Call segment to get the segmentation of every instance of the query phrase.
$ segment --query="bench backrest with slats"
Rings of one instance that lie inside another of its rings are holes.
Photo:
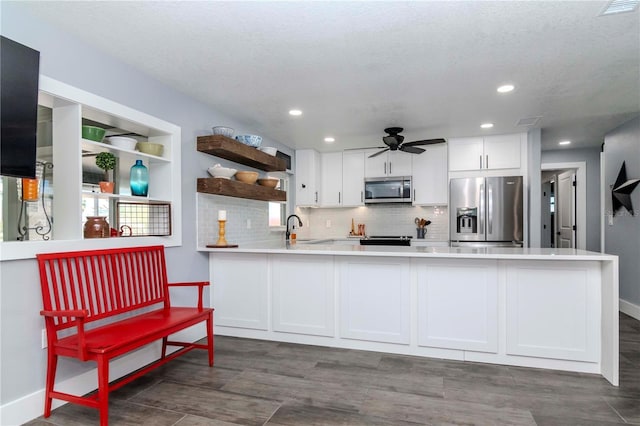
[[[86,322],[94,321],[164,302],[165,307],[169,307],[169,297],[163,245],[125,248],[41,254],[37,255],[41,282],[44,310],[58,311],[65,310],[87,310]],[[57,331],[73,326],[76,322],[70,317],[56,317],[54,323]]]

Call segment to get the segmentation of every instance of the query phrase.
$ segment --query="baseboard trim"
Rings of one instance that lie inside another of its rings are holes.
[[[619,310],[624,313],[640,321],[640,306],[620,298],[619,303]]]
[[[19,425],[30,421],[43,415],[45,389],[42,389],[0,406],[0,425]],[[160,358],[161,346],[159,341],[115,360],[110,363],[110,382],[120,378]],[[56,389],[70,394],[83,395],[97,389],[97,368],[90,370],[56,384]],[[172,339],[193,342],[206,337],[201,330],[191,330],[194,327],[172,335]],[[51,408],[57,408],[68,402],[54,399]],[[175,347],[174,351],[180,349]]]

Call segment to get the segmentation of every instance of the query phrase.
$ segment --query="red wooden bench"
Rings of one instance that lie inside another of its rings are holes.
[[[208,350],[209,365],[213,366],[214,351],[213,324],[213,308],[203,308],[203,288],[209,282],[181,283],[168,284],[163,246],[112,249],[42,254],[37,255],[40,275],[44,309],[40,312],[45,318],[48,347],[45,405],[44,416],[49,418],[53,398],[99,409],[100,425],[108,425],[108,394],[155,368],[195,348]],[[57,361],[60,355],[97,363],[98,392],[88,396],[77,396],[54,390]],[[109,385],[109,360],[162,338],[162,350],[160,359]],[[171,307],[168,289],[173,286],[198,286],[198,307]],[[200,322],[206,322],[207,344],[168,341],[168,336]],[[167,346],[180,346],[179,350],[167,355]],[[90,323],[103,319],[100,325]]]

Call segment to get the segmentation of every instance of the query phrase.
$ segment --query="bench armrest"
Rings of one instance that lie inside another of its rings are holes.
[[[82,361],[86,361],[88,358],[85,339],[84,321],[88,314],[88,310],[62,310],[58,311],[42,310],[40,312],[47,322],[47,334],[48,346],[51,347],[57,340],[57,335],[53,321],[53,317],[67,317],[76,319],[75,324],[77,329],[78,343],[78,356]],[[50,330],[55,336],[49,336]]]
[[[207,281],[202,281],[200,282],[189,282],[169,283],[168,286],[171,287],[181,287],[198,286],[198,309],[202,310],[203,306],[203,288],[211,284]]]

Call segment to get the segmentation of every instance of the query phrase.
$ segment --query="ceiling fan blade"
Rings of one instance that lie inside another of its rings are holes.
[[[399,150],[402,151],[414,154],[420,154],[426,150],[424,149],[412,146],[408,146],[407,144],[402,144],[404,145],[400,146]]]
[[[386,148],[382,150],[369,156],[368,158],[372,158],[377,156],[389,150],[389,148]]]
[[[441,138],[436,138],[438,139],[432,139],[416,141],[408,142],[403,144],[403,146],[414,146],[427,145],[434,144],[443,143],[447,142],[445,140]]]

